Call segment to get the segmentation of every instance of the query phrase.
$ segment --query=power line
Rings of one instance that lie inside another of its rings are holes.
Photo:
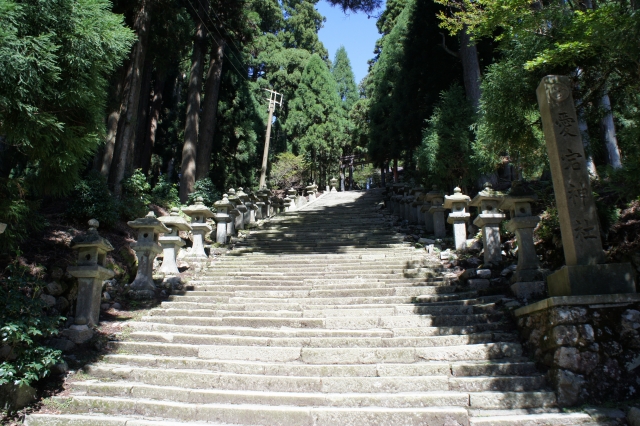
[[[226,29],[224,24],[213,8],[209,9],[211,10],[220,23],[221,27]],[[232,37],[229,37],[229,39],[234,46],[238,52],[241,51],[235,43]],[[229,35],[230,36],[231,36],[230,32],[227,30],[226,30]],[[222,38],[222,35],[218,32],[221,36]]]
[[[192,0],[188,0],[189,3],[198,18],[202,23],[208,33],[211,33],[205,22],[199,14],[197,10],[193,5],[191,1]],[[250,81],[246,76],[241,73],[233,63],[233,61],[228,61],[238,74],[240,76],[248,82],[250,82]],[[213,24],[215,29],[215,24],[207,14],[209,21]],[[221,37],[224,38],[220,32],[219,32],[216,27],[216,30]],[[219,46],[221,45],[214,39],[214,42]],[[239,59],[235,55],[236,60]]]

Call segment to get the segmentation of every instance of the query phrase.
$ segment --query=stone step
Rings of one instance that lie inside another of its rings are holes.
[[[471,344],[498,342],[514,342],[518,336],[504,333],[488,333],[465,335],[430,336],[422,337],[286,337],[278,338],[274,337],[219,335],[210,335],[141,331],[134,331],[127,338],[133,341],[152,342],[183,343],[197,345],[257,346],[284,347],[343,348],[376,348],[431,347],[457,346]]]
[[[217,404],[185,403],[142,399],[107,397],[75,396],[71,398],[55,398],[60,404],[64,404],[66,413],[102,412],[102,414],[123,416],[135,415],[158,417],[183,421],[216,422],[234,424],[271,426],[276,425],[298,426],[323,425],[375,425],[399,426],[450,425],[454,422],[465,425],[468,420],[467,410],[462,407],[393,408],[373,407],[312,407],[275,406],[240,404]]]
[[[338,281],[330,280],[326,280],[327,284],[311,284],[306,281],[290,281],[284,282],[277,280],[253,281],[241,280],[197,281],[191,280],[187,286],[187,290],[178,294],[182,295],[187,294],[187,291],[193,291],[199,292],[206,291],[289,291],[334,290],[367,289],[405,287],[420,287],[431,286],[450,285],[450,283],[442,279],[435,279],[427,281],[406,280],[399,280],[391,282],[385,281],[357,280],[344,280],[345,282],[341,284],[333,284]]]
[[[522,349],[519,343],[509,342],[502,342],[483,344],[471,344],[463,346],[403,348],[321,348],[295,347],[262,347],[257,351],[255,346],[201,345],[180,344],[174,343],[142,342],[125,341],[127,342],[110,342],[110,346],[122,353],[190,357],[196,357],[206,359],[263,361],[270,362],[300,362],[310,364],[364,364],[387,363],[411,363],[424,361],[472,361],[504,359],[522,356]]]
[[[421,286],[387,287],[365,288],[341,289],[315,289],[293,290],[280,289],[260,290],[247,290],[239,288],[232,291],[193,291],[179,292],[175,295],[169,297],[169,301],[185,301],[204,302],[213,297],[215,302],[220,302],[219,297],[230,297],[237,298],[241,297],[252,298],[295,298],[303,300],[307,298],[321,298],[326,299],[340,297],[373,297],[396,296],[420,296],[425,294],[448,293],[452,293],[457,290],[457,286],[451,285],[432,286],[428,285]]]
[[[176,402],[206,404],[212,403],[221,404],[260,404],[268,406],[327,407],[374,407],[397,408],[447,406],[456,406],[467,407],[469,402],[469,394],[461,392],[437,391],[406,391],[401,393],[380,391],[375,393],[369,393],[361,391],[345,393],[334,393],[320,391],[310,392],[280,392],[276,390],[263,391],[215,389],[199,388],[195,389],[172,386],[149,385],[136,382],[116,382],[110,383],[90,381],[72,384],[74,394],[79,395],[110,397],[129,397],[142,399],[161,400],[171,394],[171,400]]]
[[[28,414],[25,420],[25,426],[201,426],[204,424],[199,422],[195,423],[181,421],[178,423],[174,421],[154,420],[133,415],[126,417],[110,415],[112,416],[106,416],[97,414],[93,415],[55,414]],[[206,424],[212,426],[229,426],[227,424],[207,422]]]
[[[470,418],[470,426],[553,426],[557,425],[561,426],[582,424],[594,421],[588,414],[580,413],[544,413],[542,414],[519,414],[491,416],[473,417]]]
[[[227,326],[265,328],[281,327],[300,328],[349,329],[361,330],[383,328],[401,328],[470,326],[483,325],[489,323],[495,323],[499,324],[502,318],[501,314],[492,315],[480,314],[471,315],[411,316],[396,316],[362,317],[354,316],[344,317],[305,318],[255,317],[216,317],[214,312],[207,310],[157,309],[151,312],[154,316],[142,317],[142,321],[160,322],[174,324],[180,324],[214,326]]]
[[[410,364],[395,364],[391,363],[352,365],[341,365],[337,364],[321,365],[274,363],[257,361],[201,359],[192,357],[180,357],[112,354],[104,356],[104,362],[108,364],[167,369],[181,369],[204,370],[211,372],[223,372],[243,374],[279,376],[332,377],[346,377],[435,376],[448,376],[452,374],[456,377],[479,376],[533,376],[538,374],[535,364],[525,359],[513,358],[507,361],[501,360],[472,362],[466,361],[449,363],[445,361],[427,361]]]

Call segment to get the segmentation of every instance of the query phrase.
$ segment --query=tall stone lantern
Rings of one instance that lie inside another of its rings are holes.
[[[254,205],[258,208],[256,211],[255,216],[256,220],[265,219],[267,218],[266,209],[266,203],[265,198],[263,195],[263,190],[259,190],[255,195]]]
[[[70,274],[78,279],[78,291],[75,315],[75,324],[71,326],[69,330],[65,330],[64,334],[71,338],[74,342],[79,343],[89,339],[93,334],[89,328],[98,324],[103,280],[114,277],[114,272],[106,267],[106,254],[114,249],[108,240],[100,236],[97,231],[99,224],[97,220],[93,219],[88,222],[90,227],[88,232],[75,237],[72,241],[72,248],[78,250],[77,265],[68,267],[67,270]]]
[[[472,223],[481,228],[484,250],[484,264],[498,264],[502,259],[501,251],[500,228],[500,223],[504,220],[506,216],[497,210],[503,199],[503,194],[493,190],[490,183],[486,183],[484,190],[478,193],[471,202],[469,206],[474,206],[480,208],[480,213]]]
[[[159,244],[163,247],[163,261],[159,271],[160,272],[171,275],[177,275],[179,272],[176,261],[176,257],[180,249],[186,244],[179,235],[179,231],[192,231],[192,226],[183,218],[179,214],[179,207],[172,208],[169,216],[163,216],[158,219],[171,231],[158,239]]]
[[[411,204],[411,221],[416,224],[420,225],[424,223],[424,218],[420,210],[422,206],[424,197],[423,196],[425,191],[423,187],[412,188],[413,196],[413,200]]]
[[[231,188],[228,190],[229,200],[233,205],[235,207],[229,212],[233,220],[228,224],[227,231],[228,236],[230,237],[235,235],[238,229],[243,229],[242,225],[241,227],[242,221],[240,219],[242,215],[241,208],[238,207],[242,204],[239,198],[237,197],[235,189]]]
[[[229,188],[230,199],[235,205],[235,209],[238,213],[235,217],[235,229],[236,231],[244,229],[244,217],[248,210],[242,198],[244,198],[246,194],[242,190],[240,187],[237,193],[232,187],[230,190]]]
[[[285,211],[288,212],[293,212],[297,210],[296,205],[296,200],[297,192],[294,188],[290,188],[287,192],[287,198],[286,196],[284,200],[285,202]],[[287,205],[287,200],[291,200],[290,201]]]
[[[305,188],[308,194],[309,198],[309,202],[313,201],[316,199],[317,185],[313,184],[315,183],[310,183],[310,185]]]
[[[471,215],[465,210],[470,201],[470,197],[464,195],[459,187],[455,187],[454,190],[454,194],[450,196],[445,196],[444,207],[446,209],[451,209],[447,222],[453,224],[453,228],[455,247],[458,251],[466,248],[466,224]]]
[[[337,180],[335,177],[332,177],[330,180],[330,192],[337,192],[337,189],[336,189],[338,181]]]
[[[143,218],[139,218],[133,221],[128,221],[128,226],[138,231],[137,241],[130,246],[136,252],[136,256],[138,260],[138,269],[136,277],[130,286],[131,294],[132,298],[146,299],[154,297],[156,288],[152,280],[153,270],[153,263],[156,256],[162,252],[162,248],[158,242],[159,233],[169,233],[170,231],[164,224],[157,219],[154,213],[151,211]]]
[[[207,255],[204,248],[205,235],[212,231],[212,227],[206,223],[206,219],[215,217],[213,213],[209,208],[204,205],[202,197],[198,197],[193,205],[183,208],[182,211],[187,215],[191,217],[192,236],[193,240],[192,248],[187,257],[195,259],[207,259]]]
[[[228,235],[227,234],[227,227],[228,223],[232,221],[232,217],[229,213],[233,208],[233,204],[229,200],[227,194],[223,194],[223,199],[213,203],[216,211],[213,218],[217,225],[216,228],[216,242],[220,244],[227,244]]]
[[[242,187],[239,187],[237,194],[236,194],[242,203],[244,207],[244,211],[242,211],[242,222],[243,226],[242,229],[246,228],[250,221],[250,214],[252,210],[252,206],[250,198],[248,194],[244,192]]]
[[[428,192],[426,196],[426,200],[430,205],[428,212],[429,217],[424,218],[428,230],[430,222],[433,227],[433,232],[436,238],[444,238],[446,234],[444,215],[445,209],[443,206],[444,200],[444,196],[443,192],[438,190],[436,185],[432,185],[432,191]]]
[[[250,200],[249,223],[249,228],[255,228],[256,224],[256,220],[261,218],[262,209],[258,204],[260,201],[256,194],[252,193],[250,196]]]

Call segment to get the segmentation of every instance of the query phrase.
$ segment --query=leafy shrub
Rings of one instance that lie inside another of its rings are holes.
[[[354,182],[360,188],[366,188],[366,183],[369,178],[373,178],[372,186],[375,186],[379,184],[380,180],[380,174],[378,170],[373,166],[369,164],[362,167],[358,166],[354,168],[353,176]]]
[[[157,205],[168,208],[180,206],[179,193],[177,185],[167,181],[166,176],[161,175],[157,183],[151,192],[151,202]]]
[[[195,182],[194,189],[193,193],[189,194],[188,201],[189,204],[193,204],[198,197],[202,197],[204,205],[208,207],[213,207],[214,203],[222,198],[221,195],[214,185],[210,178],[205,178]]]
[[[148,212],[148,207],[151,202],[151,187],[141,169],[136,169],[133,174],[122,181],[122,186],[123,190],[120,209],[123,220],[131,220],[145,216]]]
[[[112,227],[117,221],[119,217],[119,207],[118,203],[109,190],[106,179],[99,172],[93,171],[88,174],[86,178],[80,181],[75,186],[70,201],[69,207],[66,212],[68,217],[79,222],[85,222],[91,219],[96,219],[100,222],[101,226]]]
[[[0,277],[0,298],[4,304],[4,309],[0,310],[0,348],[4,349],[0,353],[0,385],[12,382],[18,385],[24,384],[28,385],[47,376],[53,366],[61,361],[61,351],[43,345],[43,340],[58,333],[58,324],[64,319],[58,315],[47,316],[45,312],[46,306],[40,295],[45,284],[37,277],[32,276],[28,268],[19,264],[15,261],[7,267],[4,276]]]
[[[304,160],[302,156],[297,156],[289,152],[284,152],[277,155],[271,166],[270,179],[271,186],[276,189],[286,189],[291,187],[295,184],[301,182],[303,178],[302,173],[304,169]]]
[[[43,229],[45,222],[41,215],[37,213],[40,204],[39,201],[32,201],[28,199],[26,190],[22,183],[22,179],[0,179],[0,212],[0,222],[7,224],[5,232],[0,235],[0,253],[9,253],[18,248],[19,244],[25,240],[31,231],[35,231]]]

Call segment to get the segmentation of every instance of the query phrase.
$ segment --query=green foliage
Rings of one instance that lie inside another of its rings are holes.
[[[180,204],[178,188],[177,184],[169,182],[168,183],[166,175],[161,175],[151,192],[151,202],[159,206],[166,208],[178,207]]]
[[[7,346],[12,349],[4,358],[0,358],[0,385],[9,383],[30,385],[48,375],[52,366],[61,361],[61,351],[42,345],[44,340],[58,333],[58,324],[64,319],[57,315],[48,316],[45,312],[46,307],[40,296],[45,283],[38,278],[29,274],[29,268],[19,265],[17,261],[8,266],[4,275],[0,277],[0,298],[4,304],[4,309],[0,310],[0,346]]]
[[[377,168],[370,164],[362,166],[358,166],[354,168],[353,177],[354,183],[360,188],[366,188],[366,183],[369,178],[373,178],[373,184],[376,185],[380,182],[380,172]]]
[[[122,182],[123,191],[120,203],[120,207],[121,217],[125,220],[132,220],[140,217],[144,217],[148,212],[149,205],[151,202],[151,187],[141,169],[136,169],[132,175],[125,178]]]
[[[277,189],[287,189],[292,187],[293,185],[301,183],[303,179],[302,174],[304,166],[304,160],[301,156],[297,156],[292,153],[284,152],[277,155],[271,166],[270,177],[269,181],[272,188]]]
[[[39,230],[44,227],[44,219],[37,213],[40,203],[29,198],[23,179],[0,179],[0,218],[0,222],[8,224],[4,233],[0,234],[0,253],[9,253],[16,250],[20,244],[27,238],[30,232]]]
[[[79,181],[75,186],[70,198],[70,203],[66,213],[68,218],[81,222],[85,222],[91,219],[95,219],[99,221],[101,226],[109,228],[114,226],[119,218],[119,205],[117,201],[109,191],[106,179],[99,172],[91,171],[87,177]]]
[[[72,189],[88,159],[102,140],[107,78],[125,57],[134,38],[133,33],[124,27],[122,17],[111,12],[112,3],[107,0],[88,0],[28,1],[0,0],[0,106],[0,133],[4,150],[1,168],[11,172],[13,178],[24,177],[25,183],[32,194],[42,193],[53,194],[67,193]]]
[[[419,170],[425,181],[446,188],[452,188],[456,186],[467,187],[473,185],[478,177],[478,165],[473,160],[473,147],[474,133],[471,129],[474,119],[473,107],[465,97],[464,89],[460,85],[455,85],[441,94],[441,99],[428,122],[428,126],[423,135],[422,145],[419,150]]]
[[[344,46],[341,46],[336,52],[331,72],[336,82],[339,97],[342,103],[343,108],[346,114],[350,110],[359,97],[351,64]]]
[[[214,203],[222,198],[221,195],[214,185],[210,178],[206,178],[195,181],[194,192],[189,195],[188,202],[190,205],[195,203],[198,197],[202,197],[204,205],[208,207],[213,207]]]

